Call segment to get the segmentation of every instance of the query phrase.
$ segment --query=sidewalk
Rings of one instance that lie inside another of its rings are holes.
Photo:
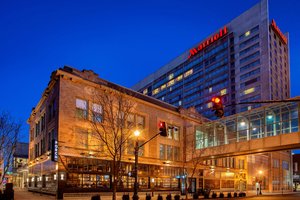
[[[55,200],[55,196],[46,195],[37,193],[29,192],[26,190],[28,189],[24,190],[22,190],[18,189],[14,191],[14,200]]]

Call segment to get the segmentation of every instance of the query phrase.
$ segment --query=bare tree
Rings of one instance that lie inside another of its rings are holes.
[[[133,112],[134,112],[135,104],[130,96],[118,91],[108,89],[104,90],[99,90],[94,92],[93,99],[93,104],[91,107],[92,118],[91,123],[92,135],[93,139],[97,140],[100,148],[101,156],[105,156],[112,160],[112,178],[113,200],[117,199],[116,198],[117,185],[120,183],[123,173],[121,164],[123,153],[126,147],[126,143],[132,135],[133,124],[129,122]]]
[[[194,138],[195,137],[189,137],[194,139],[187,141],[189,145],[187,147],[187,153],[185,162],[183,162],[183,170],[185,173],[185,175],[189,175],[185,178],[185,183],[187,190],[191,190],[192,184],[191,182],[194,177],[196,173],[197,169],[199,169],[199,166],[203,164],[203,160],[201,157],[201,155],[203,151],[203,149],[196,149],[196,142]],[[186,199],[188,198],[188,194],[186,191]],[[202,140],[197,142],[201,142],[202,144]]]
[[[8,171],[12,164],[13,155],[16,147],[16,145],[20,131],[21,127],[21,123],[17,122],[11,117],[9,113],[5,112],[1,112],[3,113],[0,113],[0,162],[2,170],[1,175],[0,184],[2,185],[6,175]]]

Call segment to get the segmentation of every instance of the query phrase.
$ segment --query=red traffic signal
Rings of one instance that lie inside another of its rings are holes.
[[[214,111],[216,116],[220,118],[222,118],[224,115],[224,106],[223,106],[221,98],[217,96],[218,97],[213,97],[211,101],[212,101],[213,105],[212,106],[212,111]]]
[[[160,130],[159,134],[162,136],[166,137],[167,135],[166,123],[162,121],[160,121],[159,124],[159,132]]]

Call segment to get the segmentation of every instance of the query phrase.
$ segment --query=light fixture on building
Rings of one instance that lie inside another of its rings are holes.
[[[240,124],[240,126],[245,126],[246,125],[245,121],[241,121]]]
[[[64,174],[61,174],[60,177],[61,180],[64,180]]]
[[[55,173],[54,175],[54,180],[58,179],[57,178],[57,175]]]

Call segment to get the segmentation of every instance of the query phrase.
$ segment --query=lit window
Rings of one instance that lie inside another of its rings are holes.
[[[248,106],[248,110],[251,110],[252,106]]]
[[[207,108],[211,108],[212,106],[212,102],[210,102],[207,104]]]
[[[152,95],[154,95],[158,93],[159,92],[159,88],[156,88],[156,89],[152,91]]]
[[[221,96],[222,96],[226,94],[227,94],[227,89],[224,89],[220,91]]]
[[[87,115],[88,117],[87,112],[88,114],[87,107],[87,101],[85,100],[80,99],[76,99],[76,116],[79,118],[83,119],[87,119]]]
[[[174,79],[170,81],[167,83],[167,85],[168,87],[174,84],[175,83]]]
[[[193,74],[193,69],[192,69],[188,70],[188,71],[184,73],[184,77],[186,77],[192,74]]]
[[[245,37],[249,36],[251,32],[249,31],[248,30],[245,34]]]
[[[174,75],[173,73],[168,76],[169,80],[173,79]]]
[[[246,95],[254,92],[255,90],[254,86],[253,88],[250,88],[243,91],[243,95]]]
[[[213,92],[212,91],[212,87],[209,88],[209,93]]]
[[[179,106],[183,105],[182,104],[182,101],[181,100],[178,102]]]
[[[176,79],[178,81],[180,81],[183,77],[183,75],[179,75]]]
[[[103,113],[102,108],[102,106],[98,104],[92,104],[93,118],[94,122],[102,122],[103,118],[102,113]]]
[[[166,88],[166,84],[164,84],[161,86],[161,90],[165,89]]]
[[[143,94],[147,94],[148,93],[148,89],[144,89],[143,92]]]

